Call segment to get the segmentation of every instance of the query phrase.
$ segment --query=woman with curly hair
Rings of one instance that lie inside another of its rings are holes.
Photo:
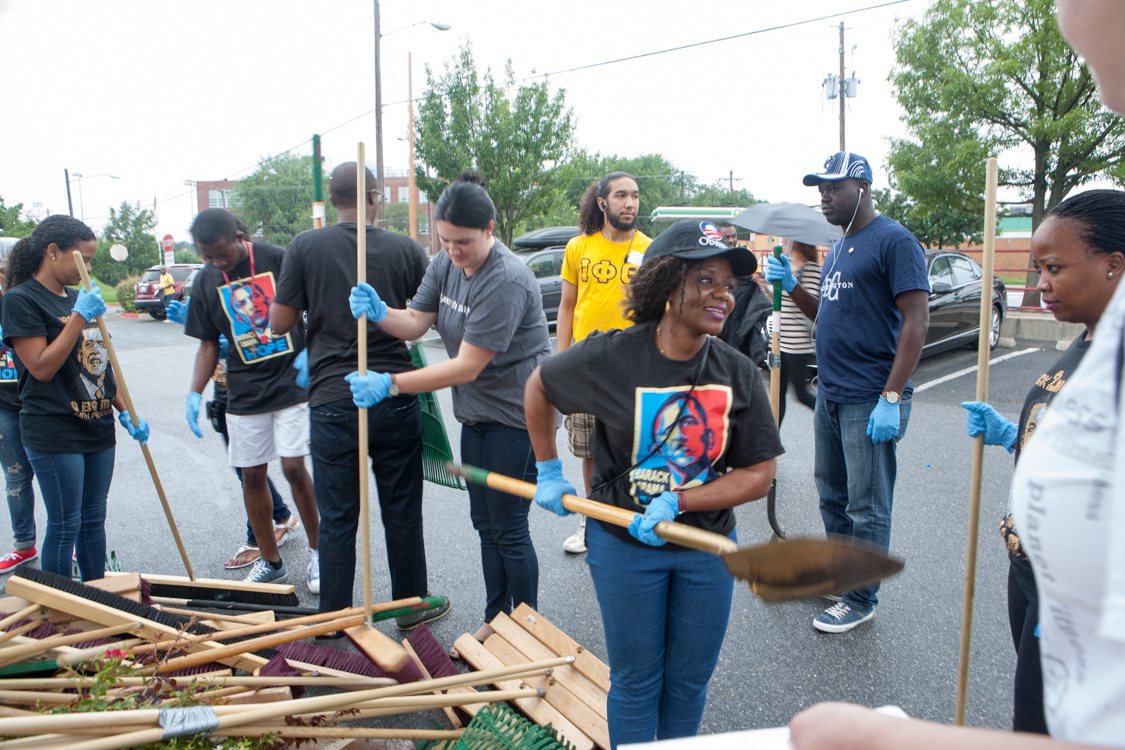
[[[7,290],[3,297],[3,341],[17,352],[21,435],[28,459],[38,479],[48,517],[40,563],[43,570],[70,577],[72,551],[76,553],[82,581],[104,578],[106,501],[113,473],[116,437],[112,409],[120,411],[119,420],[133,438],[144,443],[150,430],[143,420],[134,428],[117,385],[95,319],[107,310],[99,289],[73,289],[83,279],[72,252],[79,251],[88,268],[96,250],[95,236],[85,224],[68,216],[53,216],[39,224],[26,244],[18,244],[7,261]]]
[[[588,560],[603,618],[612,682],[607,704],[611,746],[692,735],[698,731],[710,678],[724,640],[734,583],[719,557],[666,543],[653,532],[657,522],[674,520],[735,539],[733,507],[765,496],[773,474],[775,457],[783,452],[761,379],[749,359],[716,338],[733,309],[735,278],[751,273],[754,260],[747,249],[727,247],[712,223],[680,222],[653,240],[629,288],[628,313],[633,327],[594,334],[539,366],[525,388],[526,419],[539,470],[536,503],[563,516],[562,495],[576,492],[563,476],[555,442],[556,411],[594,413],[592,499],[635,512],[629,530],[593,521],[587,525]]]

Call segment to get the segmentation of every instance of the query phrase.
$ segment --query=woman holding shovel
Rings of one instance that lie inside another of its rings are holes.
[[[3,298],[3,339],[19,356],[20,430],[27,455],[38,478],[48,516],[40,564],[44,570],[69,577],[71,573],[71,550],[75,550],[82,581],[104,578],[106,501],[113,472],[115,448],[114,406],[120,413],[119,419],[134,439],[144,443],[150,430],[143,420],[134,428],[116,384],[95,319],[107,310],[99,290],[73,289],[83,279],[72,252],[80,251],[88,267],[96,251],[95,235],[84,223],[67,216],[52,216],[37,227],[28,242],[17,245],[8,261],[7,291]]]
[[[435,206],[435,225],[444,252],[435,256],[407,310],[389,309],[371,286],[363,282],[353,289],[349,303],[357,320],[364,314],[390,334],[405,341],[420,338],[435,323],[450,359],[406,374],[352,372],[348,377],[356,406],[367,409],[389,396],[428,392],[452,386],[454,414],[462,424],[461,449],[463,462],[535,482],[535,467],[523,411],[523,388],[529,374],[550,352],[549,336],[538,284],[527,266],[495,237],[495,207],[475,172],[467,172],[445,190]],[[469,485],[470,511],[473,526],[479,533],[486,594],[485,623],[523,603],[537,607],[538,561],[528,530],[529,501],[480,486]],[[482,641],[492,632],[486,623],[475,635]]]
[[[588,523],[588,559],[602,614],[613,683],[607,702],[611,745],[695,735],[702,717],[708,684],[724,640],[733,592],[732,578],[717,556],[665,544],[653,531],[658,522],[672,520],[735,538],[733,507],[766,495],[773,475],[774,458],[783,452],[765,391],[751,361],[716,338],[733,308],[735,278],[751,273],[753,261],[747,249],[726,247],[711,222],[681,222],[664,231],[647,249],[643,263],[629,287],[628,313],[635,326],[592,336],[542,364],[527,381],[525,408],[539,475],[536,503],[564,516],[562,495],[576,492],[562,474],[555,443],[556,410],[595,413],[593,499],[637,513],[629,530],[596,522]]]

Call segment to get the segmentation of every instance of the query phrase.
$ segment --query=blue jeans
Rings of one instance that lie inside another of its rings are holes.
[[[391,397],[368,409],[369,455],[374,472],[384,532],[393,599],[427,595],[427,576],[422,513],[422,428],[420,408],[416,396]],[[320,612],[334,611],[351,606],[356,567],[355,542],[359,519],[358,409],[350,399],[310,408],[310,433],[314,488],[320,519],[319,557],[321,574]]]
[[[82,454],[48,453],[26,448],[27,455],[38,479],[48,517],[47,527],[41,552],[40,567],[44,570],[70,578],[72,573],[71,554],[76,551],[82,581],[104,578],[106,540],[105,531],[106,501],[113,474],[115,446],[100,451]]]
[[[652,547],[640,547],[616,538],[595,521],[587,523],[587,557],[603,619],[611,677],[607,711],[611,746],[696,735],[703,714],[709,683],[725,637],[733,593],[733,580],[720,557],[707,553],[687,550],[674,552]],[[729,537],[737,542],[735,531]]]
[[[22,443],[19,421],[19,412],[0,408],[0,465],[3,469],[6,483],[7,498],[16,550],[29,550],[35,547],[36,535],[34,504],[33,471]]]
[[[845,404],[828,401],[818,396],[814,413],[815,459],[814,473],[820,501],[820,509],[826,532],[869,542],[885,550],[889,548],[896,467],[896,445],[905,435],[911,408],[911,399],[901,400],[899,432],[895,439],[875,445],[866,433],[869,418],[879,400],[856,404]],[[876,584],[845,593],[842,598],[854,608],[869,611],[878,604]]]
[[[482,566],[486,593],[485,622],[489,622],[500,612],[509,613],[522,602],[536,609],[539,571],[537,556],[529,532],[528,516],[531,501],[479,485],[469,483],[468,487],[471,520],[480,537]],[[461,453],[463,463],[533,483],[537,481],[535,459],[527,431],[498,423],[462,424]]]

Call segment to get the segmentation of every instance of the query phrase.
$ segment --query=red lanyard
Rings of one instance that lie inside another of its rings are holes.
[[[255,269],[252,246],[252,244],[244,240],[243,241],[247,248],[249,254],[250,274],[250,278],[253,278],[255,274]],[[222,271],[224,279],[228,286],[231,282],[226,272]]]

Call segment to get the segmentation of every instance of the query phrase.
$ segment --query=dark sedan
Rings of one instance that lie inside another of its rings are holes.
[[[929,304],[930,324],[923,351],[923,356],[964,345],[976,345],[979,340],[979,321],[983,270],[977,262],[963,253],[941,250],[925,252],[930,286]],[[990,315],[990,348],[995,348],[999,340],[1001,326],[1006,307],[1006,291],[1003,282],[994,276],[992,286],[992,307]]]

